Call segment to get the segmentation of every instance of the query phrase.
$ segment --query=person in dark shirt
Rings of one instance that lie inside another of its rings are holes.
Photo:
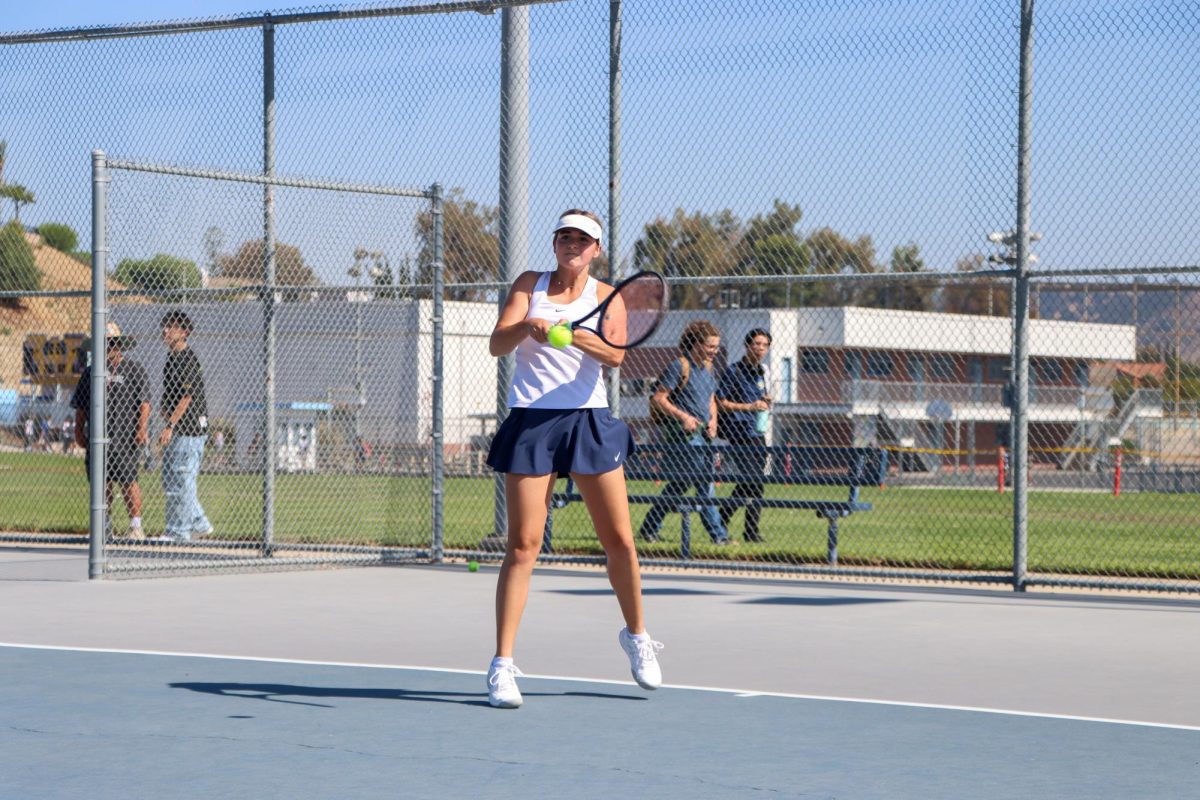
[[[739,482],[731,496],[735,498],[757,499],[763,496],[764,482],[752,478],[764,474],[767,456],[765,435],[772,399],[763,363],[771,344],[771,333],[761,329],[753,329],[745,337],[745,355],[741,360],[727,367],[720,379],[717,392],[717,403],[720,414],[719,434],[736,448],[731,452],[733,471],[740,476],[750,476],[751,480]],[[760,506],[748,503],[745,507],[744,541],[749,542],[763,542],[759,530]],[[726,526],[738,507],[730,505],[721,508],[721,522]]]
[[[187,541],[212,534],[213,528],[198,500],[197,482],[207,436],[208,421],[203,372],[195,352],[188,347],[188,339],[193,329],[192,321],[184,311],[174,310],[164,315],[161,321],[162,336],[169,352],[163,371],[163,387],[161,405],[165,426],[159,437],[159,444],[163,448],[162,465],[162,483],[165,496],[166,538],[175,541]]]
[[[116,322],[109,322],[106,327],[107,394],[105,425],[108,441],[105,463],[106,503],[111,513],[113,481],[120,485],[129,517],[129,537],[142,539],[142,496],[138,478],[138,455],[142,447],[148,443],[148,428],[151,407],[148,374],[141,364],[123,355],[137,344],[132,338],[122,335]],[[85,451],[85,462],[89,480],[91,475],[88,425],[91,406],[91,366],[83,369],[69,405],[75,410],[74,438],[76,444]],[[106,527],[111,530],[111,515]]]

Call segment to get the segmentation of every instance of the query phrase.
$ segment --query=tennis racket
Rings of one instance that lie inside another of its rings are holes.
[[[569,324],[571,331],[583,328],[593,332],[604,342],[613,347],[623,349],[633,348],[646,341],[655,331],[665,316],[669,297],[667,284],[662,275],[652,271],[641,271],[620,282],[609,296],[586,316]]]

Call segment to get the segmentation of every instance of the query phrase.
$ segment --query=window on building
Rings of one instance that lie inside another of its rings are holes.
[[[999,358],[991,358],[987,360],[987,381],[991,383],[1002,383],[1007,382],[1008,378],[1009,363],[1007,359]]]
[[[928,380],[938,382],[953,382],[958,380],[957,364],[955,358],[949,354],[935,353],[927,356],[926,363],[926,376]]]
[[[894,367],[893,359],[890,353],[871,352],[866,355],[866,370],[867,376],[874,378],[887,377],[892,376]]]
[[[1074,369],[1075,379],[1075,383],[1080,386],[1088,386],[1090,382],[1090,375],[1089,364],[1086,362],[1077,362]]]
[[[802,362],[801,367],[803,373],[810,374],[828,374],[830,366],[829,356],[829,352],[825,350],[804,349],[801,354],[801,358]]]
[[[1046,385],[1061,385],[1064,381],[1064,371],[1062,362],[1056,359],[1033,359],[1031,365],[1037,374],[1036,382]]]
[[[784,403],[790,403],[794,402],[793,382],[793,359],[790,357],[785,357],[781,359],[780,380],[778,390],[780,395],[778,401]]]
[[[861,361],[860,354],[855,351],[849,351],[844,354],[845,373],[849,377],[856,380],[861,378]]]

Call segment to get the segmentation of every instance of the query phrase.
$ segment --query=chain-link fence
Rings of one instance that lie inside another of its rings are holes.
[[[609,395],[643,448],[628,464],[634,530],[645,562],[832,574],[1195,591],[1200,585],[1200,549],[1191,520],[1200,516],[1200,374],[1196,203],[1200,12],[1180,3],[1085,2],[1039,9],[1022,85],[1022,9],[1000,0],[929,5],[683,0],[650,4],[575,0],[478,15],[487,3],[402,6],[182,25],[169,36],[11,37],[0,50],[1,91],[21,119],[4,131],[7,196],[21,215],[43,285],[5,308],[0,343],[9,402],[5,484],[45,486],[44,501],[8,488],[1,528],[53,537],[88,526],[78,461],[35,451],[68,435],[70,381],[50,381],[89,326],[85,236],[73,242],[49,222],[83,230],[89,217],[85,153],[97,146],[141,160],[379,185],[444,183],[444,370],[435,377],[412,352],[427,353],[431,221],[417,202],[277,188],[277,269],[297,269],[303,291],[279,287],[276,418],[313,433],[314,474],[253,470],[263,408],[262,297],[249,287],[264,259],[262,186],[127,172],[112,186],[111,318],[136,337],[154,390],[150,438],[157,446],[163,313],[186,309],[224,447],[210,433],[198,492],[218,539],[262,544],[264,476],[277,474],[274,536],[495,558],[505,515],[485,455],[504,407],[509,367],[485,350],[503,289],[521,269],[552,269],[549,224],[565,207],[590,207],[607,219],[602,277],[655,268],[670,278],[673,312],[655,339],[627,356]],[[573,487],[559,482],[545,558],[599,561],[601,551]],[[703,319],[720,335],[710,371],[701,352],[680,363],[683,330]],[[444,391],[443,488],[429,452],[433,377]],[[172,259],[192,262],[201,287],[138,283],[130,270],[181,270]],[[708,437],[708,416],[685,395],[710,383],[719,412]],[[205,479],[251,468],[227,501]],[[744,356],[752,331],[770,334],[762,366]],[[429,492],[445,499],[444,518],[429,511]]]

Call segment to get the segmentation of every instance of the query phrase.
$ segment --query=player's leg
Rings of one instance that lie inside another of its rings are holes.
[[[511,657],[517,631],[526,603],[532,570],[540,551],[555,475],[519,475],[510,473],[506,477],[508,533],[505,557],[500,569],[496,595],[496,656]]]
[[[588,510],[600,542],[605,551],[608,577],[617,598],[628,629],[631,633],[638,634],[644,631],[638,559],[634,543],[623,467],[606,473],[589,475],[579,474],[572,475]]]
[[[141,519],[142,507],[142,494],[138,480],[128,482],[122,481],[120,485],[125,504],[129,515],[129,537],[140,540],[144,536]]]
[[[689,487],[688,482],[671,480],[665,485],[661,492],[662,499],[653,503],[644,518],[639,531],[639,537],[644,540],[654,542],[659,540],[659,532],[663,521],[667,513],[675,509],[677,504],[676,498],[684,493]]]
[[[734,447],[733,452],[728,454],[728,460],[735,474],[740,476],[750,474],[749,470],[747,454],[742,448],[746,445],[745,440],[731,439],[731,443]],[[729,522],[741,506],[734,504],[720,507],[720,519],[723,527],[728,531]],[[730,495],[731,499],[739,499],[747,495],[748,485],[739,481]]]
[[[656,656],[663,645],[651,639],[644,626],[638,561],[630,520],[626,485],[622,467],[602,474],[572,474],[584,499],[601,543],[605,550],[609,580],[618,600],[627,626],[619,632],[618,641],[630,662],[631,673],[638,684],[649,691],[662,685],[662,672]]]

